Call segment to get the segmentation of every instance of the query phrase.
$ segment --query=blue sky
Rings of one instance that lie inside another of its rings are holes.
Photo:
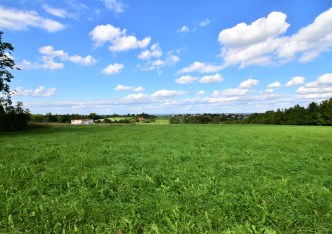
[[[332,97],[332,2],[327,0],[237,0],[229,1],[207,0],[161,0],[157,1],[145,0],[68,0],[64,1],[46,0],[1,0],[0,5],[0,30],[4,32],[3,40],[12,43],[15,50],[12,56],[21,71],[15,71],[11,86],[16,92],[12,100],[21,101],[34,113],[80,113],[119,114],[144,112],[156,114],[169,113],[235,113],[260,112],[293,106],[299,104],[304,106],[313,101],[318,102]]]

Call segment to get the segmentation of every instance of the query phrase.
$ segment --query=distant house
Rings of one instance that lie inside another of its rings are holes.
[[[94,122],[94,120],[90,119],[80,119],[78,120],[71,120],[71,124],[76,125],[82,125],[93,124]]]
[[[139,122],[143,122],[144,121],[144,117],[143,116],[139,116],[138,119]]]

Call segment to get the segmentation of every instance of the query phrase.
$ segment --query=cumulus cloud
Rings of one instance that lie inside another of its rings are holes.
[[[64,64],[63,63],[55,62],[54,59],[58,59],[62,61],[67,61],[85,66],[87,66],[92,65],[96,63],[96,59],[89,55],[85,57],[84,57],[77,55],[70,56],[68,53],[62,50],[56,50],[51,46],[44,46],[39,49],[39,53],[42,54],[42,63],[33,63],[27,60],[24,60],[17,65],[22,69],[44,69],[55,70],[64,68]]]
[[[159,58],[161,57],[163,53],[158,43],[154,44],[150,47],[150,50],[145,50],[141,52],[138,56],[138,58],[144,60],[148,60],[152,58]]]
[[[151,93],[151,97],[156,98],[168,98],[176,96],[179,96],[187,94],[187,92],[183,91],[172,90],[168,90],[164,89],[165,90],[159,90],[157,91],[152,94]]]
[[[219,90],[213,91],[212,95],[212,102],[229,102],[239,100],[241,96],[242,97],[246,96],[251,92],[250,88],[257,86],[259,83],[259,81],[254,79],[249,78],[251,79],[246,80],[241,83],[240,84],[238,88],[231,88],[218,91]]]
[[[138,93],[136,94],[130,94],[125,97],[124,96],[124,100],[128,101],[132,101],[145,100],[149,98],[149,95],[142,93]]]
[[[272,12],[265,18],[261,18],[249,25],[245,23],[241,23],[232,28],[222,30],[219,34],[218,40],[223,47],[221,56],[223,57],[226,66],[239,64],[241,68],[250,65],[257,65],[268,64],[271,60],[269,54],[278,48],[283,39],[276,38],[284,33],[285,33],[289,25],[286,21],[287,16],[281,12]]]
[[[280,82],[275,82],[270,84],[266,87],[272,89],[280,88],[281,86]]]
[[[147,47],[151,40],[151,37],[146,37],[142,40],[138,40],[135,36],[127,36],[126,29],[123,29],[117,28],[110,24],[106,24],[108,25],[99,25],[94,28],[89,34],[94,42],[96,46],[100,46],[107,42],[107,43],[111,44],[109,46],[109,50],[113,52],[118,52],[125,51],[138,48],[142,49],[146,47]]]
[[[270,38],[273,38],[285,32],[289,26],[289,25],[286,21],[287,16],[281,12],[271,12],[267,18],[261,18],[249,25],[245,23],[241,23],[236,25],[235,27],[223,30],[219,33],[219,37],[218,39],[220,43],[228,47],[236,48],[241,47],[245,47],[265,41]]]
[[[180,78],[176,79],[175,80],[176,83],[181,84],[188,84],[192,83],[198,79],[197,77],[189,76],[191,75],[187,75],[185,76],[181,76]]]
[[[204,76],[201,78],[199,80],[200,83],[211,83],[222,82],[224,80],[220,74],[218,73],[214,74],[216,75],[212,75]]]
[[[299,85],[305,83],[305,78],[301,76],[294,76],[296,77],[292,77],[285,85],[287,87],[289,87]]]
[[[214,65],[207,63],[205,63],[197,61],[191,64],[191,65],[180,70],[178,73],[187,73],[194,72],[205,73],[216,72],[222,69],[222,66]]]
[[[39,88],[33,89],[25,89],[21,87],[19,87],[15,88],[14,95],[17,96],[25,96],[38,97],[43,96],[45,97],[54,96],[57,90],[56,88],[46,88],[42,86],[37,87]]]
[[[35,62],[31,62],[27,60],[23,60],[22,62],[18,63],[18,67],[21,69],[26,70],[37,69],[56,70],[65,68],[63,63],[55,62],[53,58],[54,57],[42,56],[41,60],[43,61],[41,63]]]
[[[221,91],[215,91],[212,93],[212,97],[235,97],[247,95],[249,93],[249,89],[233,88],[235,89],[225,89]]]
[[[109,9],[116,13],[123,13],[125,9],[125,6],[122,1],[118,0],[104,0],[105,6]]]
[[[237,65],[241,68],[253,65],[269,65],[273,63],[284,63],[296,59],[299,54],[299,62],[308,62],[313,60],[323,52],[331,49],[332,45],[332,7],[318,16],[317,16],[313,23],[303,28],[296,33],[290,36],[283,35],[287,30],[289,25],[286,21],[287,15],[281,12],[272,12],[265,18],[261,18],[250,24],[242,23],[238,24],[234,27],[222,30],[219,34],[218,40],[221,46],[221,56],[224,60],[224,66]]]
[[[320,53],[329,50],[332,46],[332,7],[330,9],[324,12],[317,16],[313,23],[303,28],[297,33],[288,38],[279,48],[278,53],[281,58],[289,58],[293,59],[297,53],[301,53],[299,60],[301,62],[308,62],[319,56]]]
[[[131,91],[140,92],[144,91],[144,88],[141,86],[136,87],[132,86],[117,85],[114,89],[114,90],[119,91]]]
[[[275,90],[271,88],[269,89],[265,89],[265,92],[268,93],[273,93],[274,91]]]
[[[152,59],[153,57],[152,55],[151,59],[147,59],[147,60],[146,64],[142,65],[137,65],[137,66],[140,70],[145,71],[159,70],[163,68],[164,67],[173,65],[180,61],[180,58],[176,55],[175,55],[171,52],[169,53],[167,53],[166,58]],[[148,55],[148,53],[146,54],[147,55]]]
[[[16,31],[26,30],[30,28],[30,27],[34,27],[42,29],[52,33],[62,30],[66,27],[62,24],[54,20],[42,17],[35,11],[17,10],[18,9],[6,8],[0,5],[0,29],[6,29]]]
[[[171,65],[178,63],[180,60],[179,56],[169,53],[166,58],[165,60],[166,64]]]
[[[296,93],[297,93],[297,97],[305,98],[310,99],[324,99],[331,98],[332,96],[332,73],[328,73],[320,76],[316,81],[307,83],[303,86],[299,87]]]
[[[204,95],[205,93],[205,91],[203,90],[201,90],[197,92],[196,95]]]
[[[113,64],[111,64],[104,68],[102,72],[103,74],[110,75],[116,74],[121,72],[121,71],[124,67],[124,65],[123,64],[115,63]]]
[[[242,82],[239,87],[241,89],[248,89],[252,87],[257,86],[259,83],[259,81],[254,79],[249,79],[247,80]]]

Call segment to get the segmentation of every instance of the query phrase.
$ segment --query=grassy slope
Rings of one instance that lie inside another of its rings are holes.
[[[77,230],[81,232],[145,233],[219,233],[223,232],[234,233],[262,232],[293,233],[326,232],[332,229],[332,127],[257,126],[239,125],[166,125],[114,126],[97,126],[62,126],[22,133],[12,133],[0,134],[0,232],[57,232]]]

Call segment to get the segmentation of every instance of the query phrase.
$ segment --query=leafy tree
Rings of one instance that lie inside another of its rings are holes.
[[[103,121],[103,123],[111,123],[111,122],[108,118],[104,118]]]
[[[332,97],[331,99],[322,101],[320,105],[320,112],[323,118],[323,124],[326,125],[332,125]]]
[[[320,109],[318,104],[314,102],[313,102],[309,104],[307,109],[308,113],[307,118],[307,124],[312,125],[322,125],[324,121],[320,112]]]
[[[23,109],[23,105],[21,101],[17,103],[16,107],[12,107],[11,95],[12,97],[13,92],[11,92],[9,84],[14,77],[11,73],[10,70],[16,69],[21,70],[15,67],[15,62],[10,56],[14,48],[10,43],[2,41],[3,32],[0,31],[0,131],[6,131],[21,130],[27,127],[27,124],[30,116],[28,109]]]
[[[2,39],[3,32],[0,31],[0,90],[1,94],[0,99],[0,105],[5,112],[7,110],[6,109],[11,107],[12,101],[11,103],[11,98],[12,92],[11,94],[9,83],[10,83],[12,78],[14,78],[13,76],[8,69],[14,69],[15,65],[15,64],[14,60],[10,57],[11,52],[15,49],[14,48],[11,44],[7,42],[3,42]]]

